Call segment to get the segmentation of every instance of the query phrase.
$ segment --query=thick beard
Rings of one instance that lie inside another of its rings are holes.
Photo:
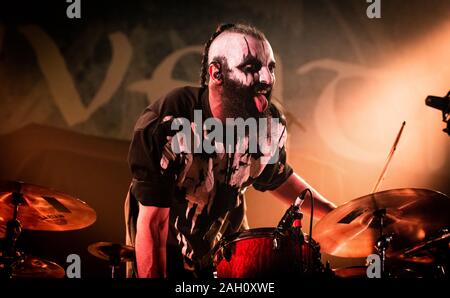
[[[241,83],[229,77],[229,73],[225,73],[223,80],[223,88],[222,105],[225,118],[241,118],[245,119],[254,118],[265,118],[270,115],[270,111],[269,107],[270,103],[271,93],[266,94],[266,98],[268,101],[268,106],[265,111],[259,112],[256,106],[253,98],[256,94],[257,86],[253,85],[249,86],[245,86]]]

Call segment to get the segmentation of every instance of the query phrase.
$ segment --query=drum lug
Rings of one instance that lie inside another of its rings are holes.
[[[272,246],[273,250],[279,250],[281,245],[280,246],[281,242],[280,240],[281,234],[278,230],[276,230],[273,235]]]
[[[231,246],[227,246],[229,247],[224,247],[223,250],[223,256],[226,261],[229,262],[231,261],[232,251]]]

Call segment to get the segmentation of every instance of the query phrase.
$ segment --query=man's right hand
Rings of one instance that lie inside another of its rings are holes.
[[[166,245],[168,233],[169,219],[169,208],[162,208],[151,206],[145,206],[139,203],[139,212],[137,222],[137,227],[135,243],[136,258],[138,274],[138,278],[161,278],[166,277]]]

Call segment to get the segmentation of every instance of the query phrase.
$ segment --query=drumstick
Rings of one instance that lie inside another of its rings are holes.
[[[402,125],[398,133],[394,143],[389,154],[385,165],[378,180],[373,189],[372,192],[373,193],[377,192],[381,184],[381,183],[384,179],[385,178],[388,167],[396,149],[398,143],[403,130],[406,123],[407,122],[403,121]]]

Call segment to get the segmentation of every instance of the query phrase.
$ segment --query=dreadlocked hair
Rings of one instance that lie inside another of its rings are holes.
[[[241,34],[249,35],[257,39],[262,40],[266,40],[265,34],[253,26],[242,24],[236,24],[226,23],[218,26],[216,30],[205,44],[202,56],[201,69],[200,79],[200,83],[202,87],[208,86],[207,81],[209,77],[208,70],[208,61],[209,59],[208,55],[210,47],[212,43],[221,33],[226,32],[243,33]]]

